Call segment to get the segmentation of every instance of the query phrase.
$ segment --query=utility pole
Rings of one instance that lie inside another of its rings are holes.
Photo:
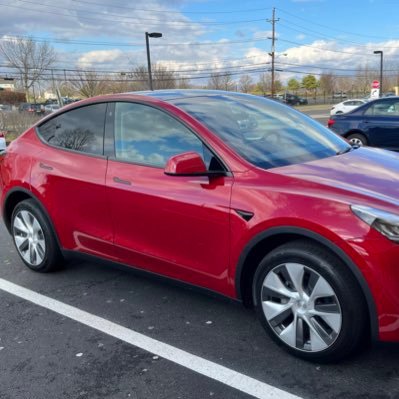
[[[275,94],[275,39],[276,41],[275,34],[275,23],[280,20],[275,18],[275,7],[273,7],[272,14],[272,20],[268,19],[267,22],[270,22],[272,25],[272,38],[271,36],[272,44],[271,51],[272,52],[268,53],[271,57],[271,94],[273,98]]]

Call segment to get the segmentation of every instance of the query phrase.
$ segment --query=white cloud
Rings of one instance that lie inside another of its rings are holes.
[[[118,49],[114,49],[112,50],[105,50],[91,51],[81,56],[77,61],[77,65],[83,68],[100,63],[117,63],[118,59],[124,55],[123,51]]]

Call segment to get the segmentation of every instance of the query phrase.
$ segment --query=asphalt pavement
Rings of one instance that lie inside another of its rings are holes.
[[[206,294],[134,272],[91,262],[70,261],[61,271],[50,274],[41,274],[30,271],[21,262],[2,223],[0,229],[0,280],[13,283],[87,313],[117,324],[141,335],[194,355],[193,363],[184,367],[162,357],[140,347],[81,323],[55,311],[0,289],[0,399],[119,398],[242,398],[259,397],[282,398],[283,394],[256,394],[252,396],[233,388],[235,379],[220,382],[217,375],[205,376],[194,370],[198,359],[203,359],[238,373],[238,378],[247,376],[262,384],[304,398],[399,398],[399,347],[395,345],[379,345],[353,358],[336,365],[312,364],[292,357],[276,346],[264,333],[253,312],[232,301],[214,298]]]
[[[4,225],[0,222],[0,399],[133,398],[137,399],[206,398],[236,399],[256,397],[280,399],[291,395],[302,398],[399,398],[399,344],[379,344],[350,359],[335,365],[312,364],[292,357],[275,345],[264,332],[253,312],[232,301],[213,297],[189,288],[129,270],[86,261],[71,261],[60,271],[50,274],[38,274],[27,269],[19,258]],[[328,118],[328,110],[306,110],[308,114],[325,124]],[[90,326],[89,318],[97,318],[102,327]],[[21,296],[18,287],[30,289],[28,297]],[[16,284],[10,291],[3,289],[9,282]],[[71,310],[80,317],[69,316],[64,307]],[[180,360],[186,355],[192,357],[186,364]],[[143,341],[150,340],[149,348],[143,349]],[[32,299],[40,293],[38,302]],[[57,299],[52,310],[50,304]],[[124,333],[117,335],[118,328]]]
[[[298,107],[296,109],[302,112],[316,120],[321,123],[325,126],[327,126],[327,122],[329,118],[332,105],[327,104],[327,105],[308,106]]]

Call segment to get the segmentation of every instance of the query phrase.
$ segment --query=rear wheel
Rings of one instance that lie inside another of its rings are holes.
[[[354,133],[347,136],[347,139],[351,144],[359,146],[363,146],[367,145],[367,140],[365,136],[359,133]]]
[[[304,241],[296,241],[284,245],[274,250],[265,257],[260,264],[255,277],[255,290],[257,312],[265,329],[277,343],[293,354],[305,359],[323,362],[335,361],[352,353],[367,338],[367,310],[363,296],[353,276],[343,263],[331,253],[315,244]]]
[[[47,272],[52,271],[62,265],[62,256],[50,224],[46,216],[33,199],[21,201],[15,208],[12,215],[12,234],[15,246],[23,262],[32,270],[40,272]]]

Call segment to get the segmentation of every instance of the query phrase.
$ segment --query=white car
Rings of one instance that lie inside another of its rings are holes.
[[[49,104],[44,107],[44,112],[47,114],[51,113],[60,109],[59,105],[55,104]]]
[[[333,115],[346,113],[368,102],[364,99],[349,99],[351,100],[346,100],[333,106],[330,112],[330,115]]]
[[[0,131],[0,152],[4,151],[6,148],[6,143],[5,136],[4,132]]]

